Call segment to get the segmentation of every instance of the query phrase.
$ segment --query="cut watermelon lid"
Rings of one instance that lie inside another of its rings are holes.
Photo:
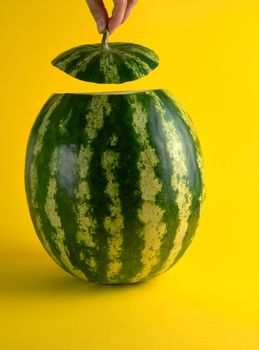
[[[91,44],[78,46],[70,49],[62,53],[52,60],[52,64],[69,75],[83,81],[104,84],[118,84],[139,79],[147,75],[159,65],[159,57],[154,51],[139,44],[122,42],[108,42],[109,33],[107,29],[103,35],[102,43],[98,44]]]

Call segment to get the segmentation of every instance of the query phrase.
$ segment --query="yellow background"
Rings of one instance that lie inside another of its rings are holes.
[[[132,41],[154,49],[160,55],[160,66],[149,77],[119,86],[102,86],[78,81],[51,66],[50,61],[64,50],[81,44],[97,42],[101,40],[84,0],[44,0],[7,0],[0,3],[1,75],[1,128],[0,147],[1,151],[0,296],[0,349],[92,349],[115,350],[119,349],[154,350],[159,349],[196,350],[252,350],[259,349],[259,227],[258,223],[259,173],[259,0],[140,0],[129,19],[110,38],[114,41]],[[53,92],[83,92],[122,89],[143,89],[148,88],[168,88],[191,116],[201,141],[206,167],[207,198],[197,234],[190,248],[174,268],[162,276],[140,285],[115,287],[90,285],[75,279],[55,265],[42,248],[31,223],[25,198],[23,171],[26,145],[31,126],[43,104]],[[107,7],[113,8],[110,0]]]

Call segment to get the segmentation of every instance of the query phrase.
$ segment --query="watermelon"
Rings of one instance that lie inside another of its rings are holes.
[[[155,52],[150,49],[138,44],[121,42],[112,42],[108,43],[108,31],[106,31],[103,36],[102,43],[82,45],[77,47],[72,48],[58,55],[52,62],[53,65],[68,74],[83,81],[107,84],[113,83],[114,84],[122,83],[138,79],[145,76],[158,66],[159,62],[159,58]]]
[[[25,174],[25,189],[31,218],[40,241],[49,255],[58,265],[71,274],[83,280],[105,284],[134,283],[144,281],[167,271],[179,260],[193,239],[199,221],[204,195],[204,183],[203,164],[200,145],[190,118],[179,106],[167,90],[156,89],[143,91],[75,94],[71,93],[53,94],[43,107],[35,121],[29,137],[26,155]]]

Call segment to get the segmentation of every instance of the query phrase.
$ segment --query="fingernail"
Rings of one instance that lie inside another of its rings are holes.
[[[105,23],[101,20],[97,20],[97,28],[99,33],[103,33],[106,27]]]

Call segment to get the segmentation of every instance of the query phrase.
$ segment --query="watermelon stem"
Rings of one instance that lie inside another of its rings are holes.
[[[103,48],[105,49],[109,49],[108,42],[109,32],[107,28],[106,28],[103,33],[102,42]]]

